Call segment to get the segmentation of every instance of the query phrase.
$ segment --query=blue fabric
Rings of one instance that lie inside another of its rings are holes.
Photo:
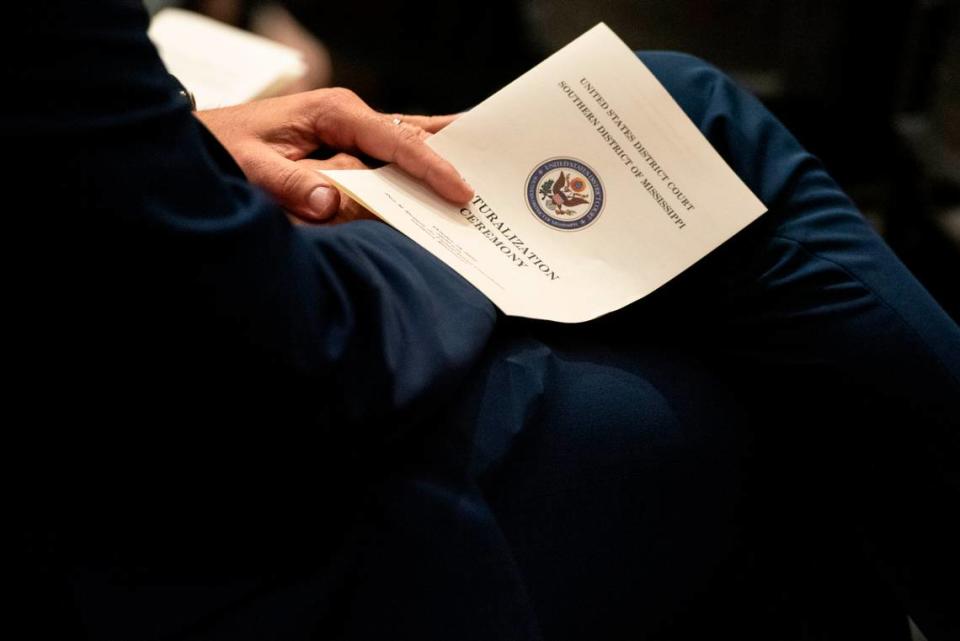
[[[956,638],[958,451],[960,332],[874,233],[825,171],[760,104],[713,67],[687,55],[645,52],[641,57],[770,212],[657,293],[607,318],[573,327],[500,318],[477,291],[425,252],[382,224],[358,223],[331,229],[293,229],[266,196],[250,186],[189,112],[143,33],[147,21],[138,2],[96,3],[16,3],[25,64],[3,68],[3,79],[31,100],[8,101],[1,131],[17,162],[8,188],[10,252],[20,276],[9,290],[13,415],[25,417],[10,442],[20,489],[12,510],[25,535],[11,575],[21,588],[15,609],[40,636],[112,639],[377,638],[441,639],[694,638],[739,630],[741,638],[824,638],[914,616],[932,641]]]
[[[426,460],[405,470],[406,482],[446,486],[445,502],[459,500],[463,522],[500,532],[479,550],[460,541],[461,571],[480,587],[516,568],[538,633],[547,639],[689,639],[728,634],[741,638],[907,638],[906,611],[932,639],[956,639],[957,569],[957,431],[960,414],[960,332],[894,256],[818,162],[759,103],[715,68],[688,55],[641,52],[641,57],[718,150],[770,209],[768,214],[655,295],[603,320],[576,327],[513,321],[499,326],[488,362],[471,382],[449,424],[444,447],[414,444]],[[370,574],[356,586],[359,603],[391,603],[389,617],[356,624],[371,638],[410,628],[412,638],[484,638],[489,629],[462,611],[509,613],[502,597],[515,591],[464,590],[464,580],[445,572],[420,574],[408,556],[401,571]],[[421,563],[448,549],[427,522],[411,521],[394,499],[389,519],[380,523],[375,567],[383,569],[412,550]],[[401,587],[417,574],[428,586],[405,594]]]
[[[761,104],[708,63],[672,52],[639,54],[722,155],[770,209],[768,214],[660,291],[620,313],[574,329],[529,324],[485,383],[485,395],[475,418],[478,459],[484,462],[481,484],[526,580],[546,638],[699,638],[726,630],[744,638],[904,638],[903,612],[908,611],[932,640],[957,638],[958,529],[954,517],[960,496],[957,460],[960,419],[960,331],[876,235],[824,169]]]

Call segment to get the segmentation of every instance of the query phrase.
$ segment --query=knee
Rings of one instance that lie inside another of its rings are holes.
[[[640,356],[630,357],[608,354],[594,360],[558,362],[546,392],[538,423],[547,427],[542,446],[554,460],[563,461],[567,468],[564,476],[573,477],[597,473],[646,478],[650,481],[669,483],[682,471],[713,476],[726,466],[733,460],[731,439],[739,412],[728,400],[713,375],[697,362],[679,355],[651,351]],[[732,453],[727,458],[719,452]]]
[[[637,50],[636,54],[652,71],[655,67],[660,70],[667,69],[677,72],[700,72],[707,70],[713,73],[723,74],[710,63],[699,57],[688,53],[676,51],[648,50]]]
[[[797,171],[806,171],[812,158],[760,101],[726,74],[707,62],[692,55],[670,52],[638,52],[640,59],[672,96],[695,125],[745,183],[766,203],[773,203],[785,196],[784,188],[793,183]]]
[[[637,51],[637,56],[667,90],[693,122],[701,128],[706,117],[711,99],[722,89],[735,87],[734,81],[712,64],[691,54],[669,51]]]

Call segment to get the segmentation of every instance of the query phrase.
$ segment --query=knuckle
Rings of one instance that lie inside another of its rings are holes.
[[[328,90],[329,102],[337,114],[344,115],[356,110],[358,106],[363,104],[359,97],[352,90],[341,87],[336,87]]]
[[[322,133],[326,142],[336,145],[350,144],[352,139],[351,132],[359,115],[363,113],[365,105],[353,91],[342,87],[336,87],[324,90],[323,99],[317,122],[317,127]]]
[[[344,100],[338,88],[325,88],[316,90],[312,94],[315,98],[316,105],[327,111],[337,110]]]
[[[327,93],[334,102],[347,103],[358,99],[357,95],[352,90],[342,87],[334,87],[327,90]]]
[[[343,99],[349,101],[360,101],[359,96],[352,90],[348,88],[344,87],[337,87],[338,91],[340,95],[342,95]]]

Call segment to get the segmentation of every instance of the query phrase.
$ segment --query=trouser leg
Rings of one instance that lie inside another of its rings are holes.
[[[732,595],[737,587],[738,509],[742,493],[740,472],[742,415],[729,399],[720,380],[678,341],[654,337],[625,350],[588,324],[576,327],[521,326],[518,339],[500,346],[494,362],[475,387],[483,392],[468,413],[475,430],[472,447],[475,472],[522,576],[545,639],[696,639],[737,632],[739,618],[749,615]]]
[[[635,307],[633,315],[649,311],[670,315],[700,345],[703,353],[726,369],[746,401],[765,406],[771,432],[778,430],[777,416],[803,415],[802,429],[789,436],[815,458],[799,468],[812,476],[828,475],[838,495],[850,500],[847,510],[868,554],[931,639],[960,637],[956,612],[959,532],[954,523],[960,500],[960,330],[874,232],[825,170],[761,104],[712,67],[690,56],[646,52],[640,56],[735,171],[769,208],[769,212],[684,274]]]

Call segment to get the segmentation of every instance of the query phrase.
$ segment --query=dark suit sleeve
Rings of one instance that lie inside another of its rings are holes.
[[[375,426],[374,441],[423,415],[459,382],[485,345],[495,319],[495,309],[475,288],[407,239],[381,223],[355,223],[332,228],[293,228],[269,197],[223,168],[210,144],[145,35],[147,16],[137,1],[17,3],[15,21],[23,41],[23,63],[3,69],[4,82],[19,94],[2,126],[7,149],[16,161],[9,198],[19,258],[31,277],[19,293],[29,362],[21,363],[26,378],[48,376],[52,368],[72,383],[78,408],[115,422],[136,400],[139,417],[224,422],[228,418],[268,417],[271,425],[295,423],[356,430],[356,425]]]

